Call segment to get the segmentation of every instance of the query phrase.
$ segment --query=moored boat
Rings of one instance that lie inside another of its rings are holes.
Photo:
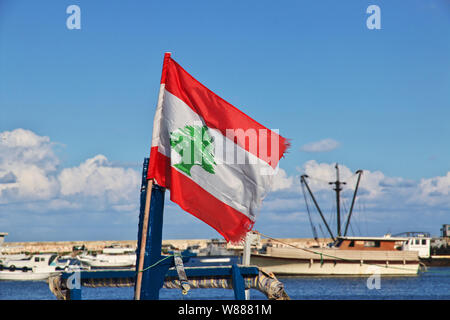
[[[0,271],[0,280],[23,281],[47,280],[50,276],[59,274],[62,271],[57,270],[53,267],[35,267],[30,270],[25,271],[21,270],[14,270],[16,271],[6,270]]]
[[[135,250],[131,248],[127,248],[117,245],[113,245],[103,249],[102,253],[93,255],[94,254],[83,253],[77,257],[83,266],[87,266],[94,269],[122,268],[132,268],[136,266],[136,257]]]
[[[37,280],[46,280],[51,276],[60,273],[64,270],[77,268],[68,261],[61,263],[58,262],[58,256],[55,254],[34,254],[21,259],[16,259],[11,257],[4,260],[0,266],[0,280],[28,281]]]
[[[307,174],[301,177],[302,188],[305,196],[306,207],[315,239],[317,239],[317,235],[311,219],[304,186],[308,191],[332,240],[327,248],[311,248],[266,246],[260,251],[251,254],[251,263],[262,267],[265,271],[280,275],[315,275],[346,276],[369,276],[374,274],[387,275],[417,275],[420,267],[419,250],[407,250],[412,248],[412,243],[408,237],[392,237],[388,235],[381,237],[351,237],[347,236],[348,229],[362,173],[362,169],[357,171],[358,177],[344,231],[341,229],[340,202],[340,193],[345,182],[339,181],[339,169],[336,163],[336,181],[328,183],[335,185],[337,207],[337,224],[336,237],[332,232],[306,180]]]
[[[207,243],[206,247],[201,249],[197,248],[193,248],[189,247],[186,251],[182,252],[182,256],[190,256],[189,261],[184,265],[187,267],[212,266],[228,266],[234,264],[241,263],[241,258],[226,248],[227,244],[225,240],[212,239]]]
[[[401,244],[409,239],[403,238],[385,236],[387,237],[339,237],[333,248],[316,248],[266,247],[263,252],[251,254],[251,263],[262,267],[265,271],[280,275],[325,275],[360,276],[376,274],[387,275],[417,275],[419,268],[419,260],[417,251],[400,250]]]

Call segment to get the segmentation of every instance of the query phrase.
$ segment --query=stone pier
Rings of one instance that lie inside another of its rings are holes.
[[[72,252],[74,246],[85,246],[88,251],[99,252],[108,246],[115,245],[136,249],[137,245],[137,240],[115,240],[93,241],[83,241],[66,241],[44,242],[7,242],[6,240],[0,248],[0,253],[5,254],[34,253],[49,253],[68,254]],[[183,250],[190,246],[199,246],[200,249],[205,248],[212,239],[174,239],[170,240],[163,240],[163,247],[167,248],[172,247],[179,250]],[[301,247],[309,247],[318,245],[323,247],[332,240],[328,239],[319,239],[319,242],[309,238],[284,238],[280,241]],[[286,245],[273,241],[265,239],[261,239],[258,248],[267,243],[271,242],[273,246],[282,247]],[[241,245],[226,244],[227,249],[237,251],[242,250],[243,246]]]

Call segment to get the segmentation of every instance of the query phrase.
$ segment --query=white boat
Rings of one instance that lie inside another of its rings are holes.
[[[416,275],[419,270],[419,260],[417,251],[401,250],[401,245],[409,240],[404,238],[385,236],[386,237],[339,237],[334,247],[330,248],[315,248],[267,247],[264,253],[252,253],[251,258],[251,263],[259,266],[267,272],[271,272],[277,275],[319,275],[342,276],[367,276],[375,274],[386,275]]]
[[[115,268],[132,268],[136,266],[136,257],[135,250],[131,248],[126,248],[115,245],[104,248],[101,254],[92,255],[92,254],[83,253],[76,258],[85,266],[92,268],[102,269]]]
[[[58,274],[62,272],[57,270],[53,267],[35,267],[30,270],[25,271],[25,272],[21,270],[17,270],[13,271],[7,270],[0,271],[0,280],[24,281],[47,280],[50,276]]]
[[[345,182],[339,181],[339,170],[336,164],[337,180],[328,184],[335,184],[337,207],[337,226],[336,237],[332,232],[317,203],[306,181],[306,174],[301,177],[302,187],[306,187],[333,241],[328,248],[301,248],[266,246],[262,251],[251,253],[251,264],[258,265],[266,271],[281,275],[296,275],[369,276],[374,274],[387,275],[417,275],[420,267],[419,250],[412,249],[411,240],[407,237],[392,237],[388,235],[381,237],[350,237],[346,236],[362,172],[361,170],[356,171],[359,175],[345,226],[345,230],[341,230],[340,203],[340,198],[339,194]],[[317,234],[311,219],[305,191],[304,190],[306,206],[314,236],[317,240]]]
[[[189,261],[185,263],[185,267],[194,267],[217,266],[226,266],[234,264],[241,264],[241,258],[235,254],[231,251],[227,249],[227,243],[225,240],[215,239],[211,239],[207,244],[205,248],[200,249],[198,245],[188,247],[182,254],[190,257]]]
[[[198,260],[202,263],[208,263],[212,264],[223,263],[227,263],[231,262],[231,258],[229,257],[223,257],[225,258],[217,257],[214,257],[210,258],[201,258]]]
[[[0,280],[15,280],[20,281],[41,280],[45,280],[51,276],[62,272],[66,266],[57,263],[57,254],[38,254],[36,255],[32,255],[22,259],[12,259],[10,258],[3,261],[2,265],[0,265]]]

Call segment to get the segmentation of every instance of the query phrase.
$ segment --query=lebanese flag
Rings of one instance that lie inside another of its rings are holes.
[[[278,163],[288,146],[287,140],[272,130],[266,128],[215,94],[195,79],[166,53],[164,59],[158,103],[154,119],[151,151],[147,179],[153,179],[157,184],[170,190],[170,199],[182,208],[214,228],[228,241],[237,242],[243,239],[245,235],[254,225],[257,212],[266,193],[270,191],[272,178],[276,171]]]

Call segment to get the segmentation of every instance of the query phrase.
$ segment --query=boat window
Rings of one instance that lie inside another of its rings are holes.
[[[426,245],[427,244],[427,240],[426,239],[422,239],[422,245]]]
[[[380,241],[378,240],[374,240],[376,241],[365,241],[364,243],[364,247],[380,247]]]
[[[39,257],[35,257],[34,261],[37,262],[39,262]]]
[[[354,247],[355,242],[353,241],[355,240],[352,240],[349,245],[349,247]]]
[[[420,245],[420,239],[416,239],[415,242],[416,245]]]
[[[53,255],[49,258],[48,265],[51,265],[53,262],[57,257],[57,255]]]

